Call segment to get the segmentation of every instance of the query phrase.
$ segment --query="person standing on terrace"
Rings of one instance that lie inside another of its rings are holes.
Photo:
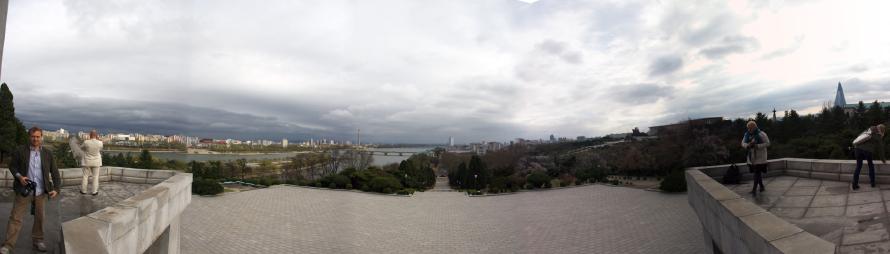
[[[47,199],[56,197],[60,191],[61,179],[52,151],[42,146],[42,130],[35,126],[28,130],[30,144],[17,148],[11,159],[9,166],[9,171],[16,179],[13,183],[13,189],[15,190],[13,207],[7,225],[6,238],[0,249],[0,254],[9,254],[14,247],[18,239],[23,217],[30,206],[31,213],[34,217],[31,238],[35,250],[42,252],[47,251],[47,246],[44,242],[44,230],[45,206]]]
[[[747,163],[751,172],[754,174],[754,182],[751,194],[756,197],[758,184],[760,187],[760,192],[764,191],[765,187],[763,183],[762,175],[766,173],[768,163],[767,160],[767,148],[770,144],[767,134],[759,129],[755,121],[749,121],[747,124],[747,130],[740,145],[747,150]]]
[[[859,177],[861,170],[863,160],[866,160],[869,168],[869,179],[872,188],[876,187],[875,178],[875,169],[873,163],[874,155],[877,155],[880,160],[885,164],[883,137],[887,129],[883,123],[875,126],[871,126],[859,135],[853,142],[854,150],[856,161],[856,168],[853,176],[852,189],[855,190],[859,189]]]
[[[87,189],[89,181],[89,177],[92,176],[92,190],[90,193],[94,196],[98,194],[99,185],[100,169],[102,165],[102,160],[101,151],[103,147],[102,141],[98,140],[98,135],[96,130],[92,130],[89,135],[89,139],[84,141],[82,145],[83,157],[82,162],[83,172],[83,176],[81,188],[81,194],[87,194]]]

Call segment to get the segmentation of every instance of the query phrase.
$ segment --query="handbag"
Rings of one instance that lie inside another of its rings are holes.
[[[861,144],[866,141],[868,141],[871,137],[871,128],[869,128],[863,132],[855,139],[854,138],[853,145],[855,146]]]

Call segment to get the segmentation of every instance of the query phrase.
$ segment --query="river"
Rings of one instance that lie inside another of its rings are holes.
[[[285,160],[298,154],[299,152],[278,153],[258,154],[189,154],[182,152],[169,152],[157,151],[151,153],[154,158],[165,160],[195,161],[225,161],[241,159],[243,158],[249,161],[269,159],[276,160]],[[398,163],[410,157],[410,154],[399,156],[395,156],[391,155],[387,156],[374,154],[373,159],[373,165],[378,166],[383,166],[392,163]],[[406,152],[423,152],[433,149],[433,147],[416,147],[412,148],[372,148],[368,150],[375,151]],[[103,151],[104,154],[115,155],[119,153],[130,153],[133,157],[138,156],[142,152],[136,151]]]

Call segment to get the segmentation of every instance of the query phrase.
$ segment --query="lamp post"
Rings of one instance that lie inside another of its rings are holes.
[[[476,174],[474,174],[474,189],[478,190],[478,180],[477,182],[478,175]]]
[[[408,188],[408,175],[409,174],[405,173],[405,184],[406,186],[404,187]]]

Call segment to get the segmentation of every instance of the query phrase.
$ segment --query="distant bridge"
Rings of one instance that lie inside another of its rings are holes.
[[[362,153],[366,153],[371,155],[386,156],[404,156],[408,155],[408,156],[416,154],[424,153],[426,152],[422,152],[400,151],[389,151],[369,150],[357,150]]]

